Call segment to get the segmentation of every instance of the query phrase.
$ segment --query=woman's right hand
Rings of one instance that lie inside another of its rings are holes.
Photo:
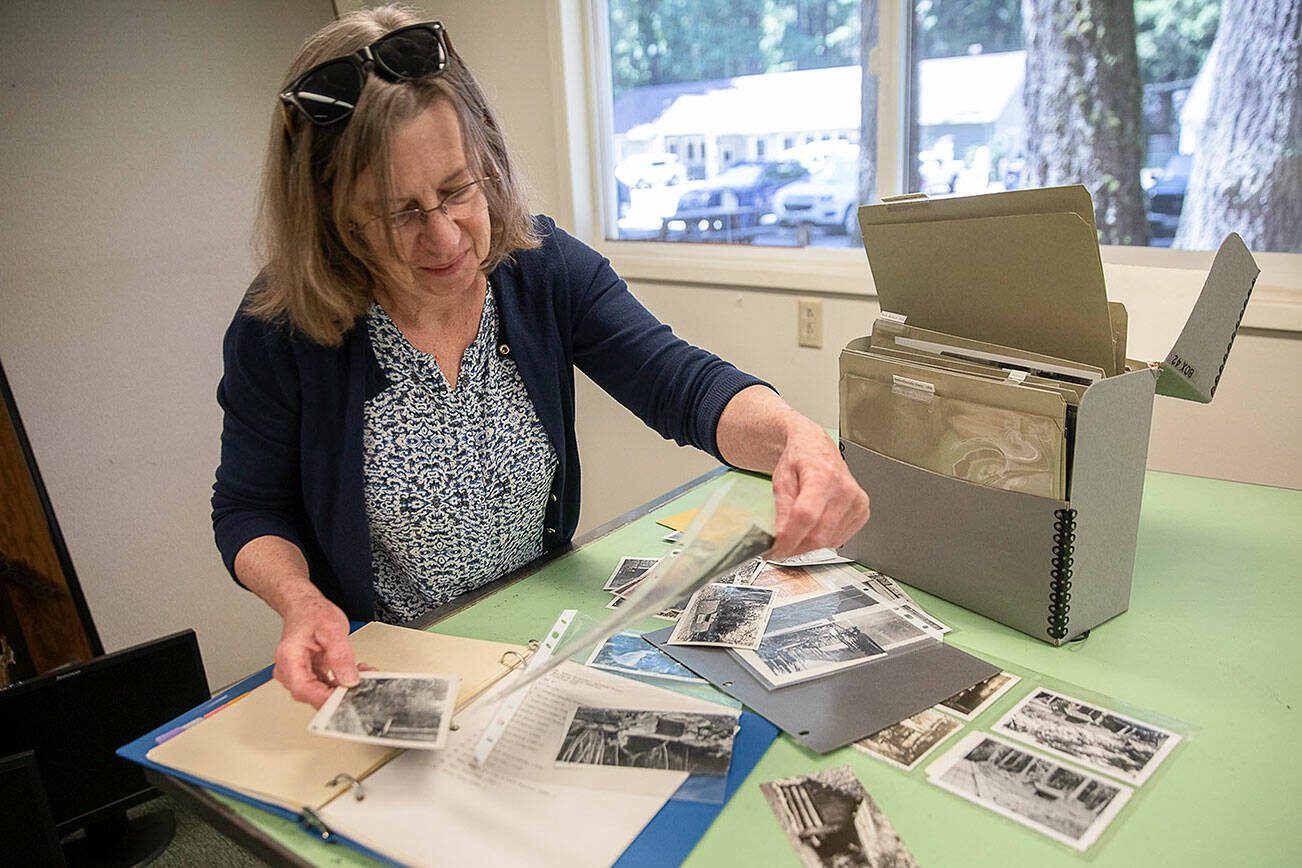
[[[359,682],[358,669],[353,650],[348,640],[349,623],[343,611],[322,596],[318,595],[313,599],[300,600],[284,611],[282,636],[275,655],[274,677],[287,689],[295,700],[320,708],[337,686],[353,687]]]

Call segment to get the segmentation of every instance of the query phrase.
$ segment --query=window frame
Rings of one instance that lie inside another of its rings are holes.
[[[766,288],[837,296],[875,298],[876,293],[863,249],[766,247],[728,244],[613,240],[615,192],[608,17],[608,0],[552,0],[555,27],[553,47],[560,62],[566,122],[559,131],[561,156],[569,158],[567,191],[574,232],[607,257],[625,280],[722,287]],[[907,110],[911,78],[907,69],[912,7],[910,0],[879,0],[878,43],[867,59],[878,78],[878,198],[903,192],[909,134]],[[1302,333],[1302,253],[1253,252],[1262,271],[1242,323],[1243,327]],[[1102,245],[1103,264],[1208,271],[1215,252]]]

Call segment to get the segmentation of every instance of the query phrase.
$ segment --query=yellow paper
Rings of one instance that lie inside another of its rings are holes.
[[[664,518],[658,519],[656,523],[675,531],[685,531],[698,510],[697,508],[693,508]]]

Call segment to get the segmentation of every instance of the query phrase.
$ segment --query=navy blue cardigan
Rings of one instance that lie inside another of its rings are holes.
[[[214,487],[212,520],[218,548],[233,577],[235,556],[247,542],[264,535],[282,536],[304,552],[313,583],[354,621],[373,618],[373,576],[363,494],[363,403],[389,386],[360,319],[345,335],[341,347],[322,346],[284,326],[272,325],[239,312],[224,339],[224,374],[217,392],[224,415],[221,456]],[[518,254],[489,275],[500,317],[499,352],[512,357],[559,460],[545,516],[545,549],[557,548],[571,540],[579,517],[580,474],[575,435],[575,366],[664,437],[719,455],[715,430],[725,405],[740,389],[763,382],[675,336],[633,297],[604,257],[555,226],[549,218],[538,217],[543,246]]]

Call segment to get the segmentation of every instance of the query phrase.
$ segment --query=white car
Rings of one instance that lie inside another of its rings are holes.
[[[630,188],[645,188],[682,183],[687,180],[687,170],[676,154],[662,153],[634,154],[620,163],[615,169],[616,178]]]
[[[824,160],[807,180],[795,182],[781,189],[774,197],[774,209],[780,223],[789,226],[805,224],[828,227],[836,231],[851,234],[857,222],[858,198],[858,160],[853,158],[837,157]]]

